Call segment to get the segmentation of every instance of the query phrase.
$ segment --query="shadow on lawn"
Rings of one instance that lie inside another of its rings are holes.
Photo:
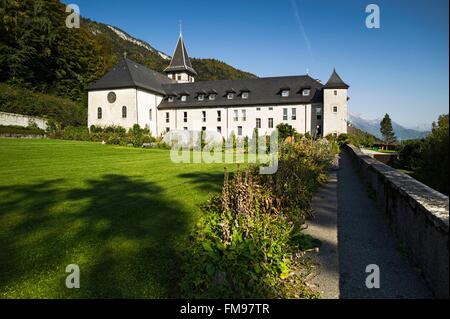
[[[217,173],[195,172],[190,173],[186,173],[180,174],[177,176],[186,179],[188,179],[191,184],[195,185],[196,188],[202,191],[218,193],[221,192],[223,184],[224,178],[224,172]],[[230,180],[233,176],[233,172],[230,172]]]
[[[162,298],[178,297],[180,253],[189,228],[191,215],[176,201],[165,198],[161,188],[153,183],[120,175],[105,175],[100,179],[87,181],[87,187],[78,189],[66,189],[63,180],[52,180],[30,185],[0,187],[0,196],[6,198],[0,208],[0,220],[8,222],[0,227],[0,297],[8,297],[12,289],[18,289],[11,296],[38,297],[89,298],[94,297],[113,298],[141,298],[145,297]],[[65,266],[72,263],[79,264],[81,273],[81,289],[68,290],[65,286]]]

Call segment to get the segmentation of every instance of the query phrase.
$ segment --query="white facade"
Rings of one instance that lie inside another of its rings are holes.
[[[149,128],[153,136],[160,136],[169,130],[203,130],[220,132],[223,137],[228,137],[233,133],[237,136],[251,136],[257,127],[260,135],[270,134],[279,123],[286,123],[292,126],[298,132],[304,134],[308,132],[313,136],[320,135],[347,133],[347,89],[324,90],[324,103],[282,105],[228,106],[224,107],[157,109],[163,99],[162,95],[134,88],[112,90],[90,91],[88,97],[89,104],[88,119],[88,126],[94,125],[103,127],[110,126],[121,126],[127,129],[131,128],[134,124],[139,124],[143,128]],[[110,92],[115,93],[116,99],[113,103],[109,102],[107,97]],[[99,116],[99,108],[101,108],[101,116]],[[125,106],[126,114],[122,113]]]
[[[347,133],[348,108],[347,107],[347,89],[324,89],[324,97],[323,128],[323,132],[324,136],[329,134],[333,134],[338,135],[342,133]]]

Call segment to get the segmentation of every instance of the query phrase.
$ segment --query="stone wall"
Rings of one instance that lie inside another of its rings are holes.
[[[386,214],[393,228],[401,243],[405,245],[414,262],[421,270],[425,279],[437,298],[449,298],[449,198],[414,179],[364,154],[357,148],[348,144],[345,149],[351,157],[354,164],[363,179],[374,192],[377,204]]]
[[[9,126],[16,126],[27,127],[30,123],[34,121],[37,125],[40,128],[45,130],[47,127],[47,122],[46,120],[42,118],[24,115],[10,113],[0,112],[0,125]]]

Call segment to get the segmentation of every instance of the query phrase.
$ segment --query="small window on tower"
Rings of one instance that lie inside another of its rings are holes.
[[[334,90],[334,95],[337,96],[337,90]]]
[[[333,106],[333,113],[337,113],[338,111],[338,106]]]

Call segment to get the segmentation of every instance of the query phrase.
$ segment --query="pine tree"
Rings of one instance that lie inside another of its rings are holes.
[[[388,114],[385,114],[384,118],[383,119],[380,124],[380,130],[382,134],[383,138],[384,141],[387,146],[392,143],[396,142],[396,137],[392,126],[392,122]]]

